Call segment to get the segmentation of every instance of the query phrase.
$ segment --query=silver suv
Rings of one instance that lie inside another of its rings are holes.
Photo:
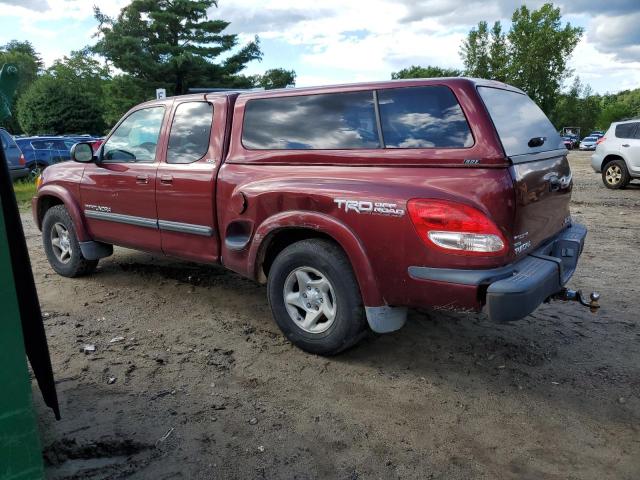
[[[595,152],[592,156],[592,166],[595,171],[602,174],[603,183],[609,189],[620,189],[626,187],[633,178],[640,178],[640,119],[632,120],[612,123],[606,133],[597,143]]]

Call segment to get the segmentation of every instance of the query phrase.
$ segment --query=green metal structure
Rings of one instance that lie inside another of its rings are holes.
[[[27,480],[44,478],[42,455],[38,429],[33,409],[32,386],[27,365],[28,358],[46,404],[53,409],[55,416],[59,419],[59,410],[46,338],[32,272],[23,231],[4,151],[0,144],[0,385],[2,389],[0,396],[0,480]],[[11,115],[11,107],[18,80],[18,68],[8,63],[0,68],[0,121]]]
[[[0,480],[11,480],[39,479],[44,477],[40,441],[32,405],[31,386],[27,366],[21,320],[11,262],[8,239],[4,214],[4,205],[0,205],[0,260],[0,303],[2,310],[0,328],[0,383],[3,387],[0,397]]]
[[[12,64],[4,64],[0,70],[0,121],[1,121],[11,116],[11,109],[15,93],[19,79],[19,71],[16,65]]]

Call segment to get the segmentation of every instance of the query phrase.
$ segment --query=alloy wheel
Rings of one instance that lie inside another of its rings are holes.
[[[288,276],[284,284],[283,294],[285,306],[291,318],[299,328],[309,333],[318,334],[327,331],[334,322],[336,315],[336,298],[332,284],[326,276],[314,268],[304,266],[293,270]]]
[[[72,251],[69,232],[65,226],[61,223],[57,222],[52,226],[50,235],[53,252],[57,260],[65,264],[69,262],[72,255]]]
[[[622,176],[622,172],[621,168],[617,165],[611,165],[606,169],[605,176],[606,180],[608,184],[613,185],[620,183]]]

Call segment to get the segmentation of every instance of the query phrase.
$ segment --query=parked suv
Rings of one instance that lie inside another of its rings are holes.
[[[26,164],[30,177],[34,179],[47,167],[56,163],[70,160],[70,150],[73,145],[80,141],[89,141],[82,139],[77,139],[60,136],[37,136],[33,137],[26,137],[16,138],[16,142],[25,155]]]
[[[23,178],[28,175],[28,170],[25,166],[25,158],[11,135],[4,129],[0,127],[0,137],[7,161],[12,180]]]
[[[570,218],[569,207],[573,180],[562,140],[542,111],[521,91],[502,83],[459,78],[455,79],[410,80],[242,93],[228,92],[181,96],[148,102],[131,109],[116,126],[95,155],[85,142],[72,147],[73,161],[47,168],[32,204],[35,221],[43,233],[44,250],[54,271],[69,278],[94,271],[99,259],[111,255],[113,244],[205,263],[218,264],[267,285],[267,296],[275,321],[290,340],[305,351],[332,355],[356,343],[367,331],[390,332],[405,324],[408,306],[466,312],[484,310],[497,322],[528,316],[542,302],[561,293],[575,270],[587,231]]]
[[[640,178],[640,119],[613,123],[603,137],[598,140],[595,152],[592,156],[592,167],[597,173],[601,173],[603,182],[606,187],[612,189],[621,189],[626,187],[633,178]]]

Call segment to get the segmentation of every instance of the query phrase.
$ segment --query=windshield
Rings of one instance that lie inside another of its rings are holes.
[[[479,87],[478,90],[490,114],[506,153],[509,157],[565,148],[562,140],[555,128],[543,112],[529,97],[522,93],[489,87]],[[530,140],[544,137],[542,144],[538,145]],[[518,160],[512,158],[513,162]]]
[[[587,137],[583,139],[583,141],[588,142],[592,142],[597,140],[597,138],[595,137]]]

